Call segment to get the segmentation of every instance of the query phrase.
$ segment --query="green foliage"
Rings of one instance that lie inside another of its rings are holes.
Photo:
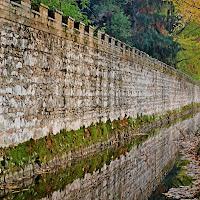
[[[137,30],[135,34],[132,38],[132,44],[137,48],[145,52],[154,58],[155,58],[164,62],[170,65],[175,66],[176,62],[175,58],[179,50],[179,45],[177,42],[173,41],[173,38],[172,37],[167,35],[167,36],[162,35],[151,28],[148,28],[145,32],[143,29],[139,30]]]
[[[98,132],[96,127],[92,124],[89,128],[88,128],[91,134],[91,137],[92,141],[96,141],[97,143],[98,139]]]
[[[176,62],[175,59],[178,52],[180,50],[178,42],[174,41],[173,37],[167,34],[173,30],[173,26],[175,22],[173,23],[172,19],[174,19],[173,12],[172,15],[168,15],[170,8],[161,0],[154,0],[150,2],[148,1],[143,1],[142,5],[138,0],[136,5],[138,10],[137,17],[137,28],[133,31],[132,43],[135,47],[145,52],[154,58],[158,59],[170,65],[174,66]]]
[[[78,1],[74,0],[50,0],[52,1],[46,0],[32,0],[32,4],[38,4],[42,2],[44,4],[48,6],[51,10],[56,10],[54,9],[60,10],[62,11],[64,16],[70,16],[74,18],[76,22],[77,21],[81,21],[85,23],[86,25],[91,22],[88,18],[85,12],[88,8],[88,4],[90,3],[90,0],[82,0]]]
[[[134,126],[134,121],[132,117],[128,117],[128,122],[130,127],[133,128]]]
[[[121,129],[122,129],[121,124],[120,126],[120,121],[118,120],[114,120],[112,123],[113,128],[114,130]]]
[[[134,143],[137,147],[138,146],[142,143],[148,139],[148,135],[138,135],[134,137]]]
[[[101,1],[92,1],[90,5],[90,9],[88,12],[88,14],[92,21],[92,24],[97,27],[97,29],[103,30],[108,34],[116,38],[117,39],[127,43],[131,43],[129,41],[131,34],[131,22],[129,21],[129,17],[125,14],[123,10],[117,2],[113,0],[107,1],[108,0],[103,0]]]
[[[96,157],[95,156],[92,160],[90,167],[88,172],[91,173],[93,173],[95,171],[98,164],[98,158]]]
[[[23,164],[28,162],[29,158],[29,154],[27,146],[23,143],[21,144],[20,144],[16,147],[12,148],[11,146],[10,151],[8,151],[8,155],[7,155],[11,162],[16,165],[23,165]]]
[[[103,136],[103,137],[107,139],[108,137],[108,132],[107,128],[103,126],[102,128]]]
[[[105,126],[108,132],[112,132],[112,124],[110,120],[110,119],[106,122]]]
[[[105,32],[112,36],[116,38],[147,53],[151,56],[160,60],[166,63],[174,66],[176,63],[176,56],[179,50],[179,44],[172,36],[168,35],[174,31],[174,27],[178,25],[178,20],[174,13],[174,8],[173,3],[169,4],[166,3],[161,0],[142,0],[130,0],[126,1],[120,0],[116,1],[112,0],[95,0],[90,3],[90,8],[87,13],[93,24],[100,29],[105,28]]]
[[[199,157],[200,155],[200,142],[199,142],[196,148],[196,153]]]
[[[98,129],[98,132],[99,136],[103,138],[103,140],[107,140],[108,139],[108,135],[111,135],[112,130],[111,128],[110,133],[108,130],[106,126],[106,124],[105,124],[100,121],[101,122],[96,124],[96,129]]]
[[[194,21],[190,23],[186,25],[186,26],[182,32],[176,35],[176,37],[178,41],[181,45],[182,46],[182,50],[178,53],[177,58],[177,68],[181,71],[198,80],[200,80],[200,54],[200,27],[198,23]]]
[[[73,131],[70,131],[66,133],[67,137],[67,143],[71,145],[69,146],[72,147],[72,145],[74,142],[74,136]],[[65,131],[66,131],[66,130],[65,129]]]
[[[85,132],[84,128],[81,128],[81,129],[74,131],[76,140],[76,144],[77,146],[81,146],[84,142],[84,130]]]

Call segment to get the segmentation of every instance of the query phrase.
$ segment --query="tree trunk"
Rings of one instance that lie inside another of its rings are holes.
[[[137,12],[136,4],[136,0],[132,0],[132,4],[133,16],[133,28],[136,29],[137,27],[137,20],[136,16]]]

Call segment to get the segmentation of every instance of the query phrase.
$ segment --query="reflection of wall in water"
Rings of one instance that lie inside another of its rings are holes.
[[[104,165],[101,173],[87,174],[84,179],[76,179],[73,183],[66,186],[65,190],[54,192],[50,198],[45,198],[42,200],[51,199],[82,199],[86,200],[91,199],[100,199],[98,200],[107,199],[142,200],[146,199],[148,194],[159,181],[162,177],[163,173],[170,169],[177,156],[178,146],[177,139],[182,133],[186,134],[189,130],[190,133],[195,131],[200,123],[200,114],[197,114],[195,117],[181,122],[168,128],[164,128],[159,131],[159,133],[149,139],[138,147],[134,147],[126,156],[121,156],[119,160],[112,161],[109,166]]]

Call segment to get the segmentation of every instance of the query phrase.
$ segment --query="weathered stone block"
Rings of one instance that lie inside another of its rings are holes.
[[[115,39],[111,37],[111,46],[109,43],[109,36],[98,32],[98,41],[93,36],[93,27],[88,27],[89,34],[84,34],[85,28],[85,24],[79,23],[79,30],[74,31],[74,19],[68,18],[68,26],[62,26],[61,21],[62,13],[55,12],[55,20],[48,20],[48,7],[41,4],[39,14],[33,13],[30,16],[30,9],[23,10],[23,16],[21,15],[22,9],[20,6],[10,4],[8,0],[4,3],[0,0],[0,11],[1,19],[0,26],[1,41],[0,52],[0,84],[0,131],[2,134],[2,142],[0,146],[6,146],[28,140],[32,137],[37,138],[46,135],[52,130],[55,134],[61,130],[58,129],[65,128],[68,130],[77,129],[84,125],[88,127],[92,122],[96,122],[101,118],[103,122],[110,118],[111,120],[116,119],[125,115],[135,117],[139,114],[148,115],[155,113],[164,113],[168,110],[172,110],[191,103],[200,101],[200,89],[198,85],[184,77],[180,74],[168,67],[163,70],[163,65],[133,47],[132,51],[126,49],[126,45],[119,41],[115,45]],[[10,14],[6,13],[9,9],[13,11]],[[4,12],[1,12],[3,7]],[[14,131],[16,128],[18,132]]]

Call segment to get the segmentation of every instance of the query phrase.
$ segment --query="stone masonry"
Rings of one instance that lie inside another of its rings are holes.
[[[88,126],[93,122],[117,119],[126,115],[136,117],[137,114],[150,115],[154,113],[165,113],[166,111],[176,109],[193,102],[196,103],[200,102],[200,89],[198,83],[181,73],[161,62],[134,48],[127,46],[123,43],[107,35],[100,32],[94,33],[92,26],[86,26],[81,23],[75,23],[73,19],[62,17],[62,13],[57,11],[50,17],[48,16],[49,12],[47,6],[41,5],[37,11],[31,9],[29,0],[24,0],[19,3],[8,0],[0,0],[0,146],[16,145],[32,138],[36,139],[48,135],[49,132],[57,133],[62,129],[78,129],[83,125]]]
[[[195,117],[186,120],[167,128],[160,129],[157,134],[151,137],[145,142],[138,146],[134,146],[132,150],[119,158],[112,161],[109,165],[105,165],[100,171],[95,172],[92,174],[88,173],[81,179],[77,179],[63,189],[55,192],[47,197],[42,198],[42,200],[62,200],[60,199],[69,200],[88,200],[93,199],[100,200],[104,199],[115,200],[147,200],[153,190],[161,181],[171,168],[176,160],[178,153],[178,141],[181,136],[194,133],[198,128],[200,120],[200,114],[198,113]]]

